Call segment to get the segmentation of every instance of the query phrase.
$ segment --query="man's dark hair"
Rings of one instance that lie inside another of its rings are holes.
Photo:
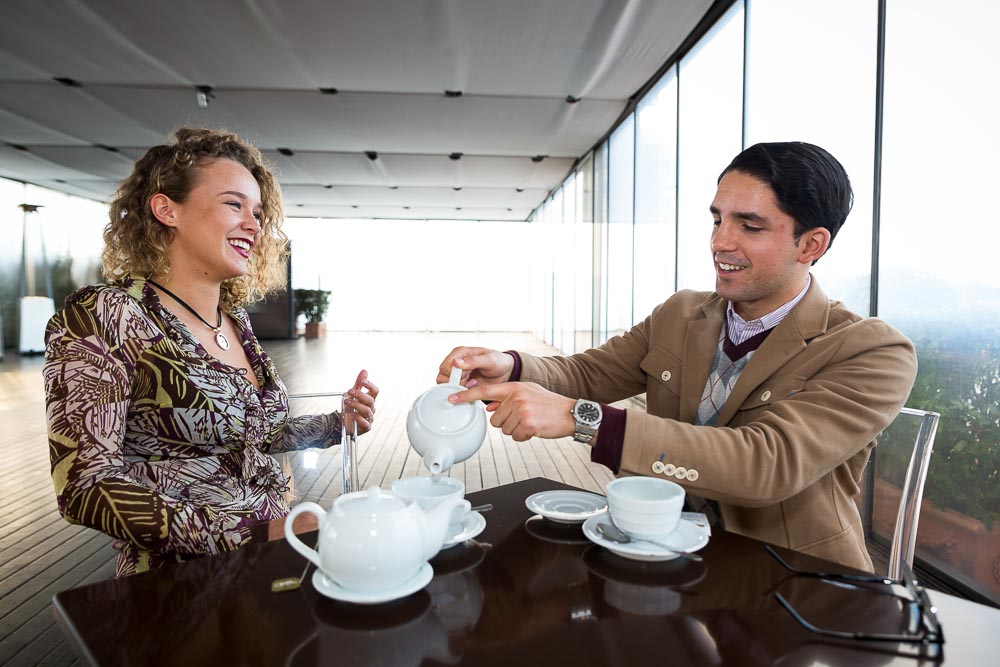
[[[802,142],[756,143],[739,154],[719,176],[719,182],[729,172],[736,171],[753,177],[769,185],[773,190],[779,208],[795,220],[794,234],[797,242],[805,232],[821,226],[830,232],[830,246],[853,206],[853,193],[848,176],[842,165],[827,151],[817,146]]]

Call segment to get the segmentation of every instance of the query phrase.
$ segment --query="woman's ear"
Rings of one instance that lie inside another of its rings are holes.
[[[150,198],[149,203],[150,210],[155,218],[164,225],[171,227],[177,227],[174,212],[175,203],[169,197],[161,193],[157,193]]]
[[[829,247],[831,238],[830,231],[822,227],[816,227],[805,232],[799,242],[800,254],[799,262],[806,264],[811,264],[823,256]]]

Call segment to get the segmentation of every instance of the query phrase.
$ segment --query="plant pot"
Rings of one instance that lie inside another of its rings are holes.
[[[325,323],[307,323],[305,325],[305,338],[317,338],[326,335],[326,327]]]

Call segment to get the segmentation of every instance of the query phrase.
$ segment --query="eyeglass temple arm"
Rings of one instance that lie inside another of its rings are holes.
[[[771,555],[787,570],[798,575],[825,579],[864,583],[878,583],[888,585],[893,585],[906,586],[906,581],[902,579],[892,579],[875,575],[857,575],[846,573],[834,573],[812,572],[800,570],[787,563],[770,545],[765,545],[765,549]]]

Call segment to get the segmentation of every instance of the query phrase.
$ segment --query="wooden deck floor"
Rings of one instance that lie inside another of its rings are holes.
[[[66,523],[57,513],[49,472],[41,375],[42,357],[20,357],[9,352],[5,361],[0,363],[0,665],[74,664],[77,660],[56,626],[51,611],[51,596],[62,590],[113,577],[115,553],[106,535]],[[386,486],[399,477],[426,473],[405,438],[405,416],[414,399],[433,384],[438,362],[458,344],[525,350],[541,355],[555,351],[528,334],[331,332],[324,339],[264,342],[291,393],[340,391],[349,387],[362,366],[380,388],[376,428],[360,439],[360,475],[363,487]],[[568,438],[517,443],[490,427],[485,444],[475,456],[453,467],[450,474],[463,480],[469,493],[537,475],[600,492],[612,477],[606,468],[590,463],[588,449]],[[340,449],[286,456],[283,465],[294,474],[296,496],[329,501],[339,493]],[[338,399],[324,405],[314,403],[308,407],[335,409]]]

